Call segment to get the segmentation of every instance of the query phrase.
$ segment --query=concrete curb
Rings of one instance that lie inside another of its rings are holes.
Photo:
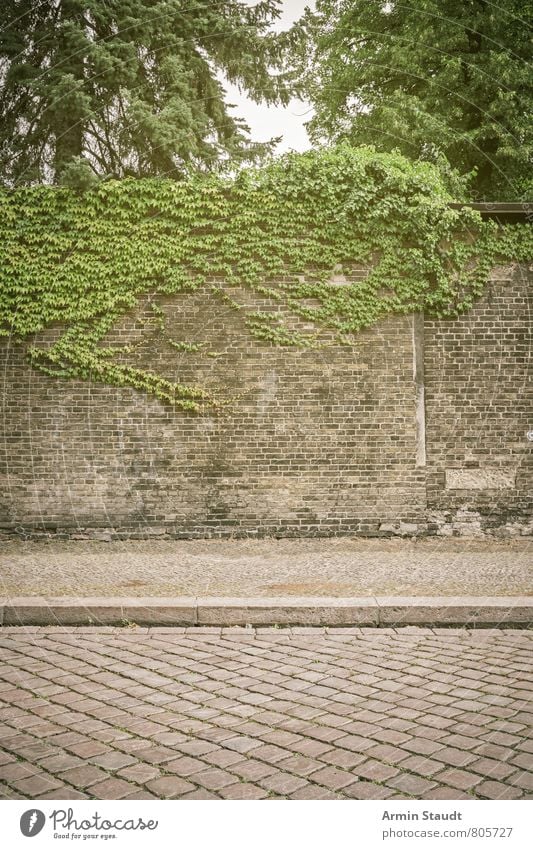
[[[318,597],[250,598],[216,597],[134,598],[27,597],[0,599],[0,625],[125,625],[131,623],[145,626],[244,625],[358,626],[389,627],[407,625],[494,626],[503,625],[524,627],[533,623],[533,597],[524,596],[508,597],[368,597],[354,598]]]

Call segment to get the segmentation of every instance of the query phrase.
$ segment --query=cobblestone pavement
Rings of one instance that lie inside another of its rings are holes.
[[[513,630],[350,629],[126,628],[6,628],[0,629],[0,777],[2,798],[79,799],[173,798],[192,799],[462,799],[533,799],[533,632]]]

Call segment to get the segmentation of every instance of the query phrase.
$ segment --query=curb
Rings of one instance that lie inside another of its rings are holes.
[[[28,597],[0,599],[0,625],[115,625],[136,624],[146,626],[227,626],[236,625],[355,626],[390,627],[406,625],[492,627],[500,625],[524,627],[533,623],[533,596],[499,597],[391,597],[346,598],[326,597],[243,598],[225,597],[149,597],[138,598]]]

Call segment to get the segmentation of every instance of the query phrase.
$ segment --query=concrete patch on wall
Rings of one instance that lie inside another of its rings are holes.
[[[446,489],[476,490],[497,489],[506,489],[515,487],[516,470],[488,469],[446,469],[446,481],[445,485]]]

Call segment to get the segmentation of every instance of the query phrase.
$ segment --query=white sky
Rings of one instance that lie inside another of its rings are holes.
[[[233,111],[236,117],[243,118],[251,130],[250,135],[253,141],[266,141],[274,137],[283,136],[282,140],[276,149],[276,153],[281,153],[292,149],[300,151],[309,149],[311,145],[303,124],[311,119],[311,105],[298,100],[292,100],[287,107],[279,107],[256,104],[240,93],[237,87],[224,80],[223,83],[227,93],[226,102],[236,105]],[[278,31],[288,29],[302,14],[306,6],[314,7],[314,0],[283,0],[281,17],[273,28]],[[255,5],[254,0],[249,0],[250,5]]]

